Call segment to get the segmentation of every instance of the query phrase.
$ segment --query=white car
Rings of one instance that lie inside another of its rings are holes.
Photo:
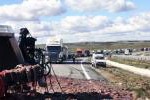
[[[93,54],[91,60],[92,66],[98,68],[98,66],[105,67],[106,67],[106,62],[104,54]]]

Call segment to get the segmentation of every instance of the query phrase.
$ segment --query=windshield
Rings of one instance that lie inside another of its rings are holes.
[[[82,51],[77,51],[77,53],[82,53]]]
[[[60,52],[61,51],[61,47],[59,46],[47,46],[47,50],[50,52]]]
[[[104,57],[100,56],[96,56],[95,59],[104,59]]]
[[[94,54],[103,54],[103,52],[97,52]]]

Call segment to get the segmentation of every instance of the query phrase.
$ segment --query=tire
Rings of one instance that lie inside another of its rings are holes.
[[[44,76],[46,76],[50,74],[51,70],[50,66],[51,68],[51,66],[47,64],[49,63],[45,63],[44,66]]]
[[[106,67],[106,64],[104,64],[104,67]]]
[[[103,67],[106,68],[106,63],[104,63]]]
[[[98,68],[98,66],[99,65],[95,64],[95,68]]]

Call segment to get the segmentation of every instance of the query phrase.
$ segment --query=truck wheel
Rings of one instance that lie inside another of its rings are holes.
[[[46,76],[50,74],[51,70],[51,65],[48,64],[50,63],[45,63],[43,69],[44,67],[44,76]]]
[[[106,67],[106,64],[103,66]]]
[[[104,64],[103,67],[106,67],[106,64]]]
[[[98,65],[95,65],[95,68],[98,68]]]

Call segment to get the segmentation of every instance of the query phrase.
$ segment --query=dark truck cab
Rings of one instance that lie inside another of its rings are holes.
[[[53,62],[57,62],[62,59],[60,59],[61,48],[62,50],[61,46],[47,46],[47,49],[46,47],[48,54],[49,52],[48,56],[49,55],[51,61]]]

